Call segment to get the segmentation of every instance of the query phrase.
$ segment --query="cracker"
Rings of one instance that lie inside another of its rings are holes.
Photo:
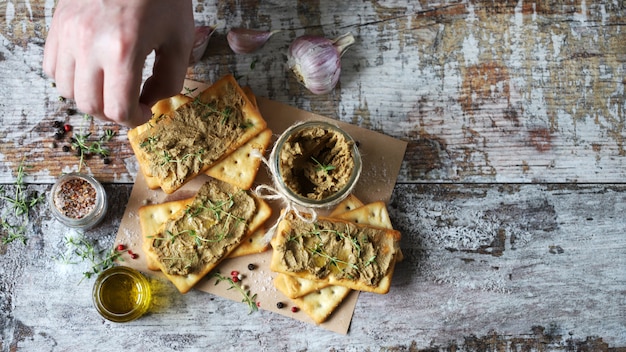
[[[182,94],[178,94],[171,97],[157,101],[151,108],[152,113],[152,117],[150,121],[146,123],[129,130],[127,133],[127,137],[134,152],[138,160],[143,160],[147,158],[145,155],[146,151],[142,148],[140,146],[139,136],[149,130],[150,126],[163,116],[168,114],[193,100],[192,98]],[[140,170],[145,177],[147,185],[151,189],[159,189],[159,184],[158,179],[149,176],[149,171],[148,164],[139,162],[139,166]]]
[[[155,234],[163,225],[166,222],[180,211],[186,209],[191,203],[194,198],[190,198],[179,201],[170,201],[163,203],[143,206],[139,209],[138,214],[139,221],[142,234]],[[261,253],[269,249],[269,244],[265,243],[264,239],[265,233],[265,228],[261,227],[246,239],[229,254],[228,258],[231,258],[259,253]],[[155,258],[151,255],[146,255],[147,261],[148,269],[153,270],[159,270],[158,265],[154,262]],[[142,250],[146,253],[150,253],[149,246],[149,241],[143,241]]]
[[[248,255],[260,253],[267,251],[270,247],[268,243],[264,240],[266,230],[263,226],[255,231],[252,235],[242,241],[240,245],[235,248],[229,255],[228,258],[233,258]]]
[[[276,275],[273,281],[275,287],[289,298],[293,299],[301,297],[329,286],[328,282],[319,281],[300,278],[281,273]]]
[[[252,139],[229,155],[223,160],[219,162],[207,170],[206,174],[217,179],[230,183],[242,189],[249,189],[253,184],[261,164],[261,158],[254,155],[253,151],[257,150],[262,156],[270,143],[272,136],[272,130],[266,129]]]
[[[144,239],[142,243],[142,251],[147,254],[146,259],[148,269],[153,270],[160,270],[150,250],[149,241],[145,238],[156,234],[163,224],[180,211],[185,209],[192,203],[193,198],[176,201],[171,201],[159,204],[146,205],[139,208],[138,215],[141,231]]]
[[[255,105],[249,99],[232,76],[229,74],[202,92],[195,98],[179,106],[174,110],[155,116],[147,123],[129,131],[128,138],[140,166],[140,170],[147,177],[155,177],[160,188],[166,193],[172,193],[199,174],[203,173],[265,129],[267,125]],[[162,110],[168,109],[168,105],[163,102]],[[149,185],[154,188],[154,182],[150,180]],[[171,131],[177,131],[174,136]]]
[[[255,205],[255,211],[247,218],[246,227],[240,232],[235,232],[226,237],[223,253],[215,255],[208,253],[200,253],[202,258],[209,258],[198,263],[196,269],[184,274],[169,273],[164,261],[169,263],[170,258],[160,260],[159,256],[155,247],[155,241],[177,241],[176,246],[171,247],[177,249],[181,246],[191,246],[190,241],[184,238],[183,231],[174,236],[164,236],[169,222],[185,218],[188,211],[188,206],[193,204],[194,198],[170,202],[165,206],[152,205],[141,207],[139,211],[139,216],[142,223],[143,248],[148,258],[149,268],[161,270],[165,275],[177,288],[182,293],[186,293],[199,281],[225,258],[232,253],[237,246],[251,236],[271,215],[271,209],[266,202],[248,193]],[[224,199],[210,198],[216,195],[227,193],[233,195],[239,194],[237,188],[226,183],[214,180],[209,180],[200,191],[206,187],[210,188],[208,193],[212,204],[224,203]],[[214,227],[217,231],[222,229],[223,221],[230,216],[213,217],[211,221],[203,220],[204,226],[208,228]],[[155,219],[163,220],[167,221],[155,231],[156,223]],[[234,201],[233,207],[239,207],[238,202]],[[194,251],[195,247],[187,247]],[[240,224],[238,219],[235,224]],[[189,221],[187,217],[184,221]],[[222,240],[210,241],[217,242]]]
[[[291,300],[306,313],[315,323],[320,324],[327,320],[332,313],[352,290],[342,286],[332,285],[319,290],[316,292],[298,296]],[[351,195],[339,204],[331,213],[331,217],[353,219],[356,217],[360,223],[380,227],[391,228],[391,222],[384,222],[389,217],[369,217],[361,215],[357,216],[355,214],[360,214],[356,209],[364,208],[366,214],[372,213],[367,208],[378,208],[382,206],[386,209],[385,204],[381,202],[373,203],[363,207],[363,203],[353,195]],[[326,283],[300,279],[284,274],[278,274],[277,278],[280,277],[287,282],[294,280],[303,281],[307,283],[316,283],[324,285]],[[374,211],[376,214],[382,210]],[[378,218],[383,221],[377,221]]]
[[[315,292],[311,293],[299,298],[291,300],[316,323],[320,324],[327,320],[327,319],[351,291],[349,288],[335,285],[323,288]]]
[[[322,288],[329,286],[328,282],[323,282],[304,279],[292,276],[286,274],[278,273],[274,281],[275,287],[289,298],[297,298],[316,291]],[[336,217],[339,215],[359,207],[363,206],[363,204],[357,197],[351,194],[335,206],[335,207],[328,217]]]
[[[363,206],[364,205],[357,197],[350,193],[347,197],[338,204],[336,206],[328,216],[329,217],[333,218],[340,214],[350,211]]]
[[[205,173],[210,176],[223,181],[228,182],[242,189],[249,189],[253,183],[261,163],[261,159],[255,156],[251,151],[256,150],[262,155],[264,154],[271,141],[272,133],[270,129],[266,129],[259,134],[219,162],[208,169]],[[191,97],[181,94],[172,97],[158,101],[152,108],[152,114],[156,117],[167,114],[181,106],[192,101]],[[147,170],[142,170],[148,187],[153,190],[160,188],[158,178],[150,176],[146,176]],[[137,134],[142,133],[149,128],[149,124],[145,124],[129,131],[129,139],[137,140]],[[257,107],[256,98],[249,86],[242,87],[242,89],[254,107]],[[148,166],[145,163],[143,167]]]
[[[391,222],[385,203],[381,201],[371,203],[336,216],[337,218],[359,223],[390,229],[393,229]],[[396,261],[399,262],[404,259],[401,249],[398,249]]]
[[[334,217],[356,223],[366,224],[370,226],[374,226],[383,228],[392,229],[391,223],[385,203],[381,201],[378,201],[347,211],[341,214],[338,214]]]
[[[396,255],[399,249],[400,233],[394,230],[358,224],[343,220],[320,217],[312,223],[301,220],[292,213],[288,213],[278,225],[277,232],[271,242],[273,250],[270,267],[273,271],[311,280],[325,281],[332,285],[339,285],[358,290],[379,293],[387,293],[391,283]],[[373,271],[379,273],[372,279],[356,270]],[[357,247],[351,239],[357,241],[360,255],[352,255]],[[312,260],[307,260],[307,255],[311,256]]]

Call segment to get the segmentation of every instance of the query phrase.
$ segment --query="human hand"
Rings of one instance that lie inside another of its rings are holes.
[[[75,100],[78,109],[84,113],[132,127],[147,121],[151,115],[150,108],[156,101],[179,93],[182,89],[194,39],[194,25],[191,0],[59,0],[53,18],[44,49],[43,69],[45,73],[54,79],[60,95]],[[142,72],[147,56],[154,50],[155,54],[152,76],[148,78],[141,90]]]

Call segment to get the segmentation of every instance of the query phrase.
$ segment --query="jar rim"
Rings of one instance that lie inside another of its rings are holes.
[[[351,135],[337,125],[330,122],[319,120],[308,120],[290,126],[279,138],[275,144],[270,157],[272,172],[274,176],[274,181],[280,192],[293,202],[301,206],[317,208],[329,207],[338,203],[347,197],[353,190],[361,174],[362,168],[362,162],[360,152],[356,142]],[[325,130],[329,130],[339,133],[352,145],[351,154],[354,166],[347,182],[341,189],[331,195],[318,200],[309,198],[304,195],[294,192],[285,182],[280,170],[281,156],[281,151],[285,143],[289,140],[291,136],[303,130],[315,127],[320,127]]]
[[[86,229],[96,225],[105,216],[107,205],[106,193],[101,183],[92,176],[78,172],[72,172],[70,173],[64,174],[57,179],[50,192],[48,201],[50,209],[57,220],[70,227]],[[74,218],[66,215],[55,205],[55,198],[58,192],[58,188],[65,182],[72,179],[81,179],[88,182],[95,190],[96,197],[94,206],[87,214],[80,218]]]

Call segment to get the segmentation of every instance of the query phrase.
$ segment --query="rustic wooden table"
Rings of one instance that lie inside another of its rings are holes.
[[[43,47],[54,6],[54,0],[9,0],[0,2],[0,181],[2,188],[0,235],[8,243],[0,244],[0,351],[234,350],[353,350],[516,350],[626,350],[626,103],[626,7],[622,1],[332,1],[326,0],[289,2],[196,0],[193,4],[197,23],[219,26],[201,62],[188,70],[188,78],[208,83],[227,73],[235,73],[242,85],[249,85],[257,95],[406,140],[408,147],[389,208],[393,225],[403,233],[402,246],[406,259],[398,265],[389,295],[361,294],[347,336],[264,311],[248,315],[246,305],[197,291],[182,296],[165,282],[158,292],[152,312],[140,320],[121,325],[102,320],[90,303],[93,278],[82,278],[89,265],[72,254],[63,238],[71,232],[53,219],[45,204],[37,204],[25,215],[17,216],[9,197],[45,194],[59,174],[79,168],[79,160],[54,140],[55,120],[74,125],[74,133],[92,133],[94,140],[111,128],[117,134],[106,146],[111,150],[110,165],[97,158],[86,160],[82,169],[103,181],[112,203],[103,225],[82,235],[99,250],[112,247],[137,170],[123,127],[85,120],[70,101],[62,100],[41,69]],[[316,96],[305,91],[284,68],[286,48],[296,36],[307,33],[334,37],[349,31],[358,39],[343,57],[341,82],[331,94]],[[227,46],[225,34],[230,27],[281,29],[260,52],[236,56]],[[24,186],[19,185],[19,166],[24,165]],[[61,260],[68,255],[75,265]]]

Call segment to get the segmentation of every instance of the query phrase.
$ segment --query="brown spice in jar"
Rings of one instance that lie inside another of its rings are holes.
[[[67,217],[75,219],[81,219],[93,211],[96,203],[96,189],[86,180],[79,178],[72,178],[62,183],[54,196],[54,204],[61,213]]]

